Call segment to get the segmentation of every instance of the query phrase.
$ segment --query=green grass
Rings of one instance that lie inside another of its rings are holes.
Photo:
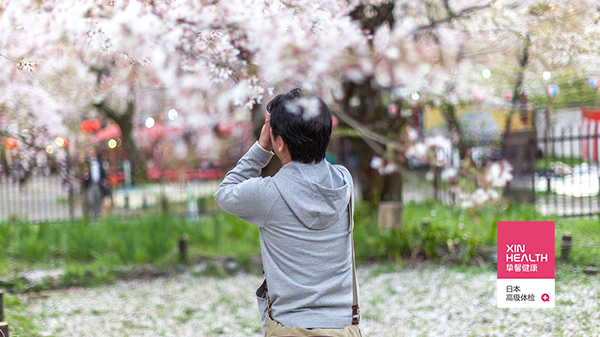
[[[241,266],[249,265],[251,258],[259,256],[260,250],[258,228],[224,212],[190,222],[179,216],[155,215],[126,220],[111,218],[89,223],[82,221],[39,224],[26,223],[0,223],[0,278],[0,288],[12,283],[8,290],[21,291],[37,291],[72,285],[84,286],[100,284],[140,272],[136,269],[147,265],[158,270],[179,265],[178,237],[187,237],[189,244],[189,262],[195,263],[201,260],[206,262],[206,272],[218,276],[226,276],[229,272],[215,259],[235,259]],[[574,238],[569,263],[557,262],[556,281],[577,279],[587,283],[590,277],[582,273],[586,266],[600,267],[600,218],[584,219],[566,219],[540,216],[531,205],[500,205],[464,210],[435,203],[407,204],[403,210],[402,228],[393,230],[379,229],[377,222],[377,210],[357,203],[355,213],[355,244],[358,263],[377,262],[378,266],[370,276],[392,272],[414,261],[426,259],[443,264],[448,264],[467,274],[496,270],[487,257],[496,250],[496,221],[552,220],[556,222],[556,257],[560,258],[560,242],[563,234],[568,233]],[[8,294],[5,298],[7,320],[13,332],[21,336],[40,336],[31,317],[25,314],[26,303],[21,302],[20,297]],[[34,268],[52,269],[60,268],[66,272],[58,279],[33,286],[25,284],[18,276],[19,272]],[[195,312],[189,310],[179,319],[183,321],[191,318]],[[425,219],[430,225],[422,225]]]
[[[10,336],[28,336],[33,337],[40,336],[38,329],[33,321],[33,317],[26,312],[26,303],[23,303],[19,297],[12,295],[4,294],[4,305],[5,321],[9,322]]]
[[[183,236],[188,238],[190,262],[194,262],[206,258],[232,258],[243,266],[248,266],[252,258],[260,255],[258,228],[224,212],[220,212],[197,221],[187,221],[182,217],[171,215],[154,215],[126,220],[108,218],[89,223],[82,221],[40,224],[22,223],[0,223],[0,275],[16,275],[19,271],[35,268],[61,268],[66,271],[62,281],[66,284],[93,284],[113,279],[123,266],[137,266],[150,264],[158,268],[172,267],[179,263],[178,238]],[[463,210],[435,203],[407,204],[403,210],[402,228],[393,230],[380,229],[377,224],[377,210],[361,204],[356,205],[355,247],[358,261],[392,261],[429,259],[444,263],[472,265],[483,265],[495,251],[496,221],[527,220],[556,220],[556,253],[560,257],[560,238],[565,233],[572,233],[574,245],[571,250],[571,264],[581,266],[598,265],[600,258],[600,227],[598,219],[571,220],[542,217],[536,213],[533,206],[523,205],[498,205],[469,210]],[[226,275],[222,267],[209,263],[206,269],[210,272]],[[423,225],[425,219],[430,225]],[[19,283],[18,278],[12,282]]]
[[[542,158],[536,161],[536,170],[538,171],[543,170],[547,170],[551,168],[551,164],[555,162],[561,162],[568,165],[572,167],[572,166],[580,164],[584,162],[581,158],[569,157],[549,157]],[[552,150],[549,145],[548,150],[550,153]]]
[[[222,212],[196,221],[189,221],[177,216],[148,216],[137,219],[122,220],[114,218],[108,218],[88,223],[84,221],[39,224],[23,223],[0,223],[0,275],[15,274],[24,269],[41,268],[45,269],[62,268],[67,271],[66,277],[71,277],[75,281],[67,284],[87,284],[90,279],[111,279],[113,275],[111,271],[117,267],[150,264],[160,268],[173,266],[179,264],[178,241],[181,236],[188,238],[189,260],[193,262],[203,257],[212,258],[228,256],[237,260],[242,265],[252,257],[260,254],[258,229],[231,215]]]
[[[600,218],[592,218],[590,219],[566,219],[556,221],[556,257],[560,256],[561,246],[561,239],[564,233],[572,235],[572,245],[570,253],[570,260],[572,264],[583,266],[600,266]]]
[[[379,229],[377,225],[377,212],[359,205],[356,212],[355,241],[357,257],[360,261],[397,261],[403,258],[413,260],[426,258],[454,264],[481,265],[489,260],[489,255],[496,251],[496,221],[556,221],[556,257],[560,257],[561,238],[564,233],[572,233],[573,245],[570,255],[570,264],[580,266],[600,266],[600,219],[567,219],[551,217],[544,217],[535,212],[534,206],[513,204],[497,206],[488,206],[476,209],[464,210],[435,203],[407,204],[403,210],[403,220],[401,229],[387,230]],[[423,225],[423,220],[427,220],[430,225]]]

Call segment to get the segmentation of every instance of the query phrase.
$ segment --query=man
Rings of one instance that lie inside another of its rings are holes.
[[[352,178],[346,168],[331,164],[324,160],[332,129],[332,118],[329,108],[320,98],[302,94],[301,89],[295,89],[287,94],[278,96],[268,103],[266,120],[258,140],[242,158],[234,169],[227,174],[215,195],[216,200],[224,210],[260,227],[260,240],[265,277],[268,285],[268,296],[271,304],[270,317],[284,326],[311,328],[342,328],[351,324],[353,299],[352,282],[352,253],[349,223],[349,204],[353,190]],[[267,165],[275,152],[284,166],[272,177],[259,177],[261,169]],[[262,317],[265,330],[266,317]]]
[[[104,169],[99,159],[95,148],[90,147],[87,152],[87,156],[85,165],[83,169],[83,175],[84,185],[86,192],[86,215],[95,219],[99,217],[101,212],[101,205],[104,192],[103,190],[106,183],[106,178]]]

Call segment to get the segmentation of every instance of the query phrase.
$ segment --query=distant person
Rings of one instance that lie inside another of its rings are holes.
[[[350,219],[350,203],[353,192],[353,182],[349,171],[342,166],[329,164],[325,159],[332,129],[332,117],[328,107],[319,97],[302,94],[301,89],[295,89],[287,94],[279,95],[267,104],[268,114],[259,139],[239,161],[236,167],[227,174],[215,195],[216,200],[223,209],[259,227],[263,266],[266,280],[257,291],[259,308],[264,308],[266,302],[270,302],[270,315],[262,310],[263,329],[278,330],[284,327],[349,329],[352,333],[343,336],[359,336],[358,325],[358,315],[353,316],[353,270]],[[260,172],[271,160],[274,152],[284,165],[273,177],[260,177]]]
[[[103,190],[107,182],[104,169],[98,157],[97,151],[93,148],[89,148],[87,152],[86,162],[83,171],[83,177],[86,194],[86,215],[89,217],[96,218],[100,217],[102,200],[104,194]]]
[[[112,187],[114,186],[112,183],[113,174],[111,174],[111,169],[110,164],[108,160],[104,159],[101,153],[98,153],[97,159],[101,164],[102,170],[104,173],[104,178],[101,183],[102,197],[103,201],[107,196],[110,200],[111,205],[112,203]]]

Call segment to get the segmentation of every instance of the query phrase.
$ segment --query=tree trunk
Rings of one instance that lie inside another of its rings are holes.
[[[390,102],[388,89],[371,86],[371,79],[367,79],[362,83],[358,84],[349,82],[344,83],[344,101],[340,102],[341,108],[363,125],[367,126],[377,133],[384,134],[396,139],[405,122],[398,117],[393,120],[388,119],[386,104]],[[353,151],[357,158],[357,170],[361,188],[362,196],[365,201],[374,205],[381,201],[402,201],[402,176],[398,173],[387,176],[382,176],[375,170],[370,167],[371,159],[375,156],[381,156],[362,139],[352,138],[351,142]],[[373,34],[381,25],[388,24],[392,30],[396,22],[393,14],[396,2],[386,2],[377,6],[371,6],[360,4],[351,13],[352,18],[360,23],[361,27]],[[358,98],[360,102],[358,106],[350,107],[350,101],[353,97]],[[374,15],[366,16],[364,11],[368,8]]]
[[[382,88],[372,88],[368,81],[362,84],[346,83],[345,88],[345,98],[340,107],[363,125],[369,126],[375,132],[386,135],[392,138],[397,138],[405,121],[391,120],[387,115],[387,107],[383,101]],[[382,176],[375,170],[370,167],[370,162],[374,156],[382,156],[377,152],[362,139],[358,138],[351,138],[352,149],[357,158],[357,164],[358,178],[361,182],[361,190],[363,199],[374,206],[380,201],[402,201],[402,186],[400,174],[396,173],[389,176]],[[349,102],[353,97],[358,98],[361,103],[355,107],[350,107]],[[386,158],[391,161],[395,158]]]
[[[132,101],[127,102],[127,107],[125,113],[118,113],[113,108],[109,107],[105,100],[100,103],[92,105],[100,110],[107,117],[117,123],[121,130],[121,137],[125,152],[129,161],[131,166],[132,184],[137,184],[145,182],[147,179],[146,173],[147,165],[145,156],[137,147],[133,139],[132,134],[134,125],[133,122],[135,111],[135,103]]]
[[[462,131],[456,115],[456,109],[454,105],[448,102],[444,102],[441,107],[441,111],[443,115],[446,120],[447,127],[449,132],[455,134],[458,138],[458,146],[460,158],[463,159],[466,157],[467,144],[464,133]]]
[[[507,137],[510,132],[511,121],[514,114],[517,108],[516,106],[521,94],[525,73],[526,68],[528,64],[529,58],[529,49],[531,45],[531,41],[529,35],[527,35],[524,44],[523,49],[523,53],[519,61],[520,68],[516,83],[514,89],[513,93],[511,109],[505,123],[504,134],[504,138],[502,142],[502,146],[503,154],[506,146],[506,141]]]
[[[116,121],[121,130],[121,136],[124,149],[131,166],[132,184],[138,184],[147,181],[146,170],[146,158],[137,147],[132,135],[133,127],[132,116],[124,116]]]

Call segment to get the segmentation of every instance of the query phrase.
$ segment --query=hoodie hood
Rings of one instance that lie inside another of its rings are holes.
[[[293,212],[307,228],[316,230],[328,228],[335,223],[348,207],[352,191],[349,182],[351,181],[349,172],[341,166],[334,166],[324,160],[316,164],[305,164],[292,161],[283,167],[273,178],[275,184],[282,197]]]

